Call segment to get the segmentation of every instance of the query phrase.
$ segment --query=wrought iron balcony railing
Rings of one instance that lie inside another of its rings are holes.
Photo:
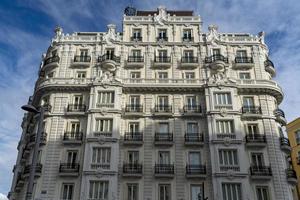
[[[123,165],[123,173],[128,174],[142,174],[142,170],[143,168],[142,164],[134,163],[126,163],[124,164]]]
[[[159,113],[171,113],[172,111],[172,106],[168,105],[155,105],[154,112]]]
[[[202,113],[202,109],[200,105],[184,105],[183,110],[184,113],[189,113],[187,112],[191,113],[189,112],[198,113]]]
[[[174,164],[155,164],[155,174],[174,174]]]
[[[140,63],[144,62],[144,57],[142,56],[128,56],[128,58],[127,62],[132,63],[130,62]]]
[[[143,112],[143,106],[139,104],[127,104],[125,108],[125,112]]]
[[[142,37],[140,36],[132,36],[131,39],[131,41],[142,41]]]
[[[207,174],[206,173],[206,167],[205,165],[201,165],[187,164],[186,167],[186,174],[191,175]]]
[[[124,141],[143,141],[143,133],[141,132],[125,132],[124,137]]]
[[[155,132],[155,142],[172,142],[173,140],[173,133],[169,133]]]
[[[246,143],[266,143],[266,136],[261,134],[247,134],[245,137]]]
[[[91,60],[91,56],[84,56],[78,55],[80,56],[74,56],[74,62],[90,62]]]
[[[44,62],[44,66],[49,64],[52,63],[59,63],[60,59],[60,57],[58,56],[54,56],[47,58]]]
[[[67,111],[70,112],[85,112],[86,110],[86,105],[82,104],[68,104]]]
[[[251,114],[262,114],[262,111],[260,106],[244,106],[243,105],[242,110],[243,115],[244,113]]]
[[[228,58],[223,56],[224,55],[218,54],[217,55],[213,55],[205,58],[205,63],[212,63],[217,61],[221,61],[227,63],[228,63]]]
[[[83,137],[83,132],[65,132],[63,138],[64,141],[82,141]]]
[[[195,57],[191,56],[189,57],[182,57],[181,59],[181,63],[198,63],[198,57]]]
[[[235,63],[253,63],[253,58],[251,57],[236,57],[235,59]]]
[[[157,41],[168,41],[168,37],[164,36],[159,36],[161,37],[157,37]]]
[[[170,63],[171,61],[171,57],[169,56],[155,56],[154,61],[154,62],[159,63]]]
[[[102,62],[107,60],[111,60],[117,62],[115,63],[120,63],[120,57],[115,55],[104,54],[104,55],[98,57],[98,62]]]
[[[79,172],[80,165],[77,163],[61,163],[59,168],[59,172],[68,173],[74,173]]]
[[[270,166],[251,166],[250,169],[250,174],[253,176],[272,176],[272,171]]]
[[[199,133],[187,133],[185,135],[184,134],[185,142],[203,142],[204,140],[203,134]]]

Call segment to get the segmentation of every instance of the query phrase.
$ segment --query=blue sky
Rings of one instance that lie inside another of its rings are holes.
[[[169,9],[189,9],[201,16],[204,23],[203,29],[206,33],[208,24],[218,24],[220,32],[244,32],[256,34],[263,29],[266,33],[266,41],[270,48],[271,58],[274,63],[278,73],[276,79],[282,86],[286,96],[280,107],[284,109],[289,121],[299,116],[300,92],[299,82],[300,72],[300,25],[300,0],[180,0],[133,0],[129,1],[111,0],[1,0],[0,7],[0,107],[0,200],[4,199],[1,193],[6,195],[10,188],[12,175],[11,171],[16,159],[17,152],[16,148],[21,132],[20,126],[23,112],[19,109],[21,105],[27,102],[28,96],[32,94],[34,83],[36,79],[41,56],[46,50],[53,35],[53,30],[56,25],[62,26],[65,32],[71,33],[77,31],[105,31],[107,23],[115,23],[120,31],[122,27],[121,22],[124,8],[130,4],[140,9],[150,10],[155,9],[160,5],[164,5]]]

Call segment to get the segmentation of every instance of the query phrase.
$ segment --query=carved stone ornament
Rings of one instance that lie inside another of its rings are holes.
[[[227,116],[227,109],[223,107],[223,108],[220,109],[220,115],[223,117]]]
[[[167,17],[168,19],[166,8],[163,6],[159,6],[158,9],[159,13],[157,16],[155,13],[154,17],[154,21],[158,23],[159,25],[163,25],[168,22],[168,21]]]
[[[104,41],[106,41],[106,43],[110,44],[116,41],[120,41],[120,37],[116,32],[116,25],[112,24],[108,24],[110,25],[107,25],[108,30],[107,33],[105,33],[103,37]]]
[[[218,26],[214,25],[209,25],[209,28],[208,26],[209,33],[207,34],[206,41],[212,43],[212,44],[216,44],[216,41],[220,41],[220,36],[218,32]]]
[[[234,179],[234,172],[232,170],[228,170],[227,173],[227,178],[230,180]]]
[[[231,143],[231,139],[229,137],[225,137],[223,140],[223,142],[225,146],[229,146]]]
[[[100,167],[99,166],[96,170],[96,175],[94,175],[98,178],[102,178],[104,174],[103,175],[104,172],[102,168]]]
[[[265,33],[266,32],[262,31],[258,33],[259,41],[260,43],[265,45]]]
[[[98,138],[98,142],[101,146],[102,145],[105,143],[105,137],[102,135],[101,134]]]
[[[54,29],[55,34],[55,38],[57,38],[61,36],[63,32],[63,30],[60,26],[56,26],[55,31]]]

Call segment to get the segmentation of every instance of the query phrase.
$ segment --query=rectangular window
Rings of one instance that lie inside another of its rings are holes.
[[[233,122],[232,120],[217,120],[216,123],[216,128],[217,134],[232,134],[234,133],[234,129]]]
[[[94,147],[92,150],[92,169],[96,169],[100,167],[102,168],[109,169],[110,167],[111,149],[106,147]]]
[[[298,130],[295,132],[295,136],[297,144],[300,144],[300,130]]]
[[[62,188],[62,199],[65,200],[72,200],[73,198],[73,194],[74,184],[67,183],[63,183]]]
[[[203,185],[191,185],[191,195],[190,200],[204,200],[204,198],[203,193],[204,193],[203,189]]]
[[[141,73],[139,72],[131,72],[130,75],[130,82],[135,83],[137,83],[141,82],[140,77],[141,79]]]
[[[80,108],[80,105],[84,104],[83,103],[83,96],[81,95],[74,95],[73,100],[74,108],[75,110]]]
[[[232,107],[232,104],[231,95],[228,91],[228,93],[214,93],[214,95],[215,105],[218,106]]]
[[[137,151],[128,151],[128,163],[131,164],[138,164],[139,160],[139,152]]]
[[[193,165],[191,166],[195,165],[193,166],[201,165],[201,156],[200,152],[189,152],[188,156],[189,160],[187,161],[189,161],[189,165]]]
[[[196,96],[187,96],[186,99],[186,103],[187,109],[189,109],[190,110],[195,108],[196,104]]]
[[[242,200],[242,196],[241,185],[240,183],[222,183],[222,192],[223,200]]]
[[[71,134],[74,134],[80,132],[80,123],[78,122],[71,122],[69,127]]]
[[[243,72],[238,75],[240,75],[240,79],[245,80],[246,79],[250,79],[250,74],[251,73]]]
[[[128,184],[127,186],[128,190],[127,192],[128,194],[128,200],[138,200],[138,184]]]
[[[193,72],[186,72],[185,75],[185,79],[195,79],[195,73]],[[189,82],[189,81],[188,80],[188,82]]]
[[[169,105],[168,101],[168,97],[166,96],[159,96],[158,99],[158,105],[162,107],[163,109],[164,106],[168,106]]]
[[[245,50],[238,50],[236,53],[236,57],[239,58],[246,58],[247,56],[247,51]]]
[[[132,50],[132,55],[134,58],[138,58],[141,57],[141,50]]]
[[[129,125],[129,132],[134,133],[139,132],[139,123],[137,122],[130,122]]]
[[[165,134],[169,133],[169,123],[166,123],[162,122],[158,124],[158,132],[161,133],[167,133]]]
[[[99,92],[98,95],[98,104],[96,104],[100,107],[113,107],[114,105],[114,92]]]
[[[77,163],[77,156],[78,152],[76,151],[67,151],[67,157],[66,162],[69,164],[73,164]]]
[[[186,41],[186,40],[190,41],[192,38],[192,30],[190,29],[184,29],[183,32],[183,40]]]
[[[168,62],[169,62],[169,60],[167,50],[159,50],[158,52],[158,56],[154,59],[157,59],[154,61],[159,62],[165,62],[163,63]]]
[[[159,29],[158,32],[158,38],[161,39],[167,40],[167,30],[165,29]]]
[[[159,200],[171,200],[171,186],[168,184],[163,184],[159,185]]]
[[[158,160],[158,164],[166,164],[166,165],[170,164],[170,152],[168,151],[159,151],[158,154],[159,156]]]
[[[140,39],[141,37],[141,29],[133,29],[133,38],[136,39]]]
[[[113,128],[113,119],[97,119],[96,122],[96,132],[98,133],[102,133],[102,135],[109,136],[111,136]]]
[[[166,72],[158,72],[158,78],[160,83],[164,82],[168,82],[168,79],[167,81],[168,77],[168,73]]]
[[[76,79],[77,78],[83,79],[86,78],[86,72],[80,71],[78,71],[76,75]]]
[[[212,52],[213,55],[220,55],[220,49],[213,49]]]
[[[106,59],[110,59],[108,60],[113,59],[114,55],[114,49],[106,49]]]
[[[250,163],[254,166],[258,166],[257,167],[261,166],[265,166],[264,163],[263,153],[252,153],[251,156],[251,162],[253,163]]]
[[[89,199],[102,200],[108,200],[108,191],[109,185],[108,181],[90,181],[89,194]]]
[[[256,124],[248,124],[247,126],[247,130],[249,135],[258,135],[259,133],[258,129],[258,125]]]
[[[257,200],[270,200],[269,191],[267,186],[257,186],[256,189],[257,196]]]
[[[189,135],[193,135],[198,134],[199,130],[198,123],[194,122],[188,122],[187,125],[187,134]]]
[[[193,56],[193,51],[191,50],[185,50],[184,53],[184,58],[189,59],[187,58],[192,58]]]
[[[235,149],[223,149],[219,150],[219,157],[220,169],[221,171],[225,171],[230,170],[239,171],[239,167],[238,160],[237,150]]]

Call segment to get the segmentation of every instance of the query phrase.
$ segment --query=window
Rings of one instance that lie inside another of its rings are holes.
[[[53,57],[57,56],[58,52],[57,54],[57,50],[54,50],[51,52],[52,56]]]
[[[231,107],[232,105],[231,95],[228,91],[228,93],[216,93],[214,94],[215,104],[218,106],[224,106],[228,107],[227,106]]]
[[[127,185],[128,191],[128,200],[138,200],[138,184],[129,184]]]
[[[247,130],[249,135],[258,135],[259,133],[258,129],[258,125],[256,124],[248,124],[247,126]]]
[[[159,29],[158,32],[158,39],[168,40],[167,39],[167,30],[165,29]]]
[[[233,121],[231,120],[217,120],[216,123],[216,127],[217,133],[224,134],[233,134],[234,132]]]
[[[133,39],[140,39],[141,37],[141,29],[133,29]]]
[[[131,106],[136,105],[136,106],[140,105],[140,96],[130,96],[130,105],[133,105]]]
[[[86,72],[82,71],[78,71],[76,77],[77,78],[83,79],[86,78]]]
[[[46,78],[53,78],[55,73],[53,71],[48,73],[47,74]]]
[[[195,166],[200,165],[201,165],[201,156],[200,152],[189,152],[188,157],[189,161],[188,159],[189,165]]]
[[[132,57],[135,58],[140,58],[141,56],[141,50],[132,50]]]
[[[107,170],[110,166],[111,149],[106,147],[94,147],[92,151],[92,168],[95,169],[99,167],[106,168]]]
[[[169,123],[161,122],[162,123],[158,123],[158,132],[164,134],[168,134],[169,132]]]
[[[158,159],[158,163],[163,165],[164,164],[168,165],[169,163],[170,165],[170,152],[168,151],[159,151],[158,153],[159,157]]]
[[[193,58],[193,51],[191,50],[188,50],[184,51],[184,58],[189,59],[189,58]]]
[[[80,109],[80,107],[83,103],[83,96],[81,95],[75,95],[73,98],[74,109],[76,110]]]
[[[114,49],[106,49],[106,59],[110,60],[113,59],[114,55]]]
[[[222,149],[220,150],[219,151],[219,157],[220,169],[223,171],[232,170],[237,171],[239,170],[238,161],[237,150],[235,149]]]
[[[158,99],[158,104],[161,109],[164,109],[166,105],[167,107],[169,105],[168,101],[168,97],[166,96],[159,96]]]
[[[156,62],[166,62],[164,63],[169,62],[170,62],[167,52],[167,50],[159,50],[158,53],[158,55],[155,59]]]
[[[204,194],[203,185],[191,185],[191,198],[189,199],[194,200],[203,200],[204,198]]]
[[[300,130],[297,130],[295,133],[296,140],[297,144],[300,144]]]
[[[108,181],[90,181],[89,194],[89,199],[102,200],[108,200],[108,185],[109,185]]]
[[[191,110],[195,108],[196,104],[196,96],[188,96],[187,95],[186,100],[187,109]]]
[[[131,164],[137,164],[139,161],[139,152],[137,151],[128,151],[128,163]]]
[[[96,122],[96,132],[104,133],[105,135],[105,133],[109,135],[111,135],[113,128],[113,119],[97,119]]]
[[[241,184],[239,183],[222,183],[222,188],[223,200],[242,200]]]
[[[213,55],[220,55],[220,49],[213,49],[212,52]]]
[[[267,186],[257,186],[256,189],[257,196],[257,200],[270,200],[268,188]]]
[[[99,92],[98,95],[98,106],[105,107],[113,107],[114,101],[114,92]]]
[[[130,122],[129,125],[129,132],[134,133],[139,132],[139,123],[137,122]]]
[[[130,82],[132,82],[137,83],[141,81],[140,79],[141,77],[141,73],[139,72],[131,72],[130,75]]]
[[[65,200],[72,200],[73,198],[73,194],[74,184],[67,183],[63,183],[62,188],[62,199]]]
[[[83,49],[81,50],[80,51],[80,57],[84,57],[88,56],[88,50],[87,49]]]
[[[166,72],[158,72],[158,78],[160,83],[165,82],[169,82],[167,81],[168,77],[168,73]]]
[[[184,30],[183,31],[183,41],[188,41],[192,40],[192,30],[190,29],[186,29]]]
[[[243,97],[243,107],[248,108],[252,108],[254,105],[254,98],[252,97]]]
[[[67,151],[67,157],[66,162],[69,164],[73,164],[77,163],[77,156],[78,152],[76,151]]]
[[[199,131],[198,124],[199,123],[193,122],[188,122],[187,125],[187,134],[190,135],[197,135]]]
[[[78,122],[71,122],[69,128],[72,135],[72,133],[75,134],[77,133],[80,132],[80,123]]]
[[[242,58],[240,59],[245,58],[247,57],[247,53],[246,50],[238,50],[236,53],[236,57],[238,58]]]
[[[195,73],[193,72],[186,72],[185,75],[185,79],[195,79]]]
[[[264,165],[263,153],[252,153],[251,156],[251,161],[253,166],[259,166],[257,167],[261,166],[265,166]]]
[[[169,184],[163,184],[159,185],[159,200],[171,200],[171,188]]]
[[[243,72],[238,75],[240,75],[240,79],[245,80],[246,79],[250,79],[250,73],[246,72]]]

